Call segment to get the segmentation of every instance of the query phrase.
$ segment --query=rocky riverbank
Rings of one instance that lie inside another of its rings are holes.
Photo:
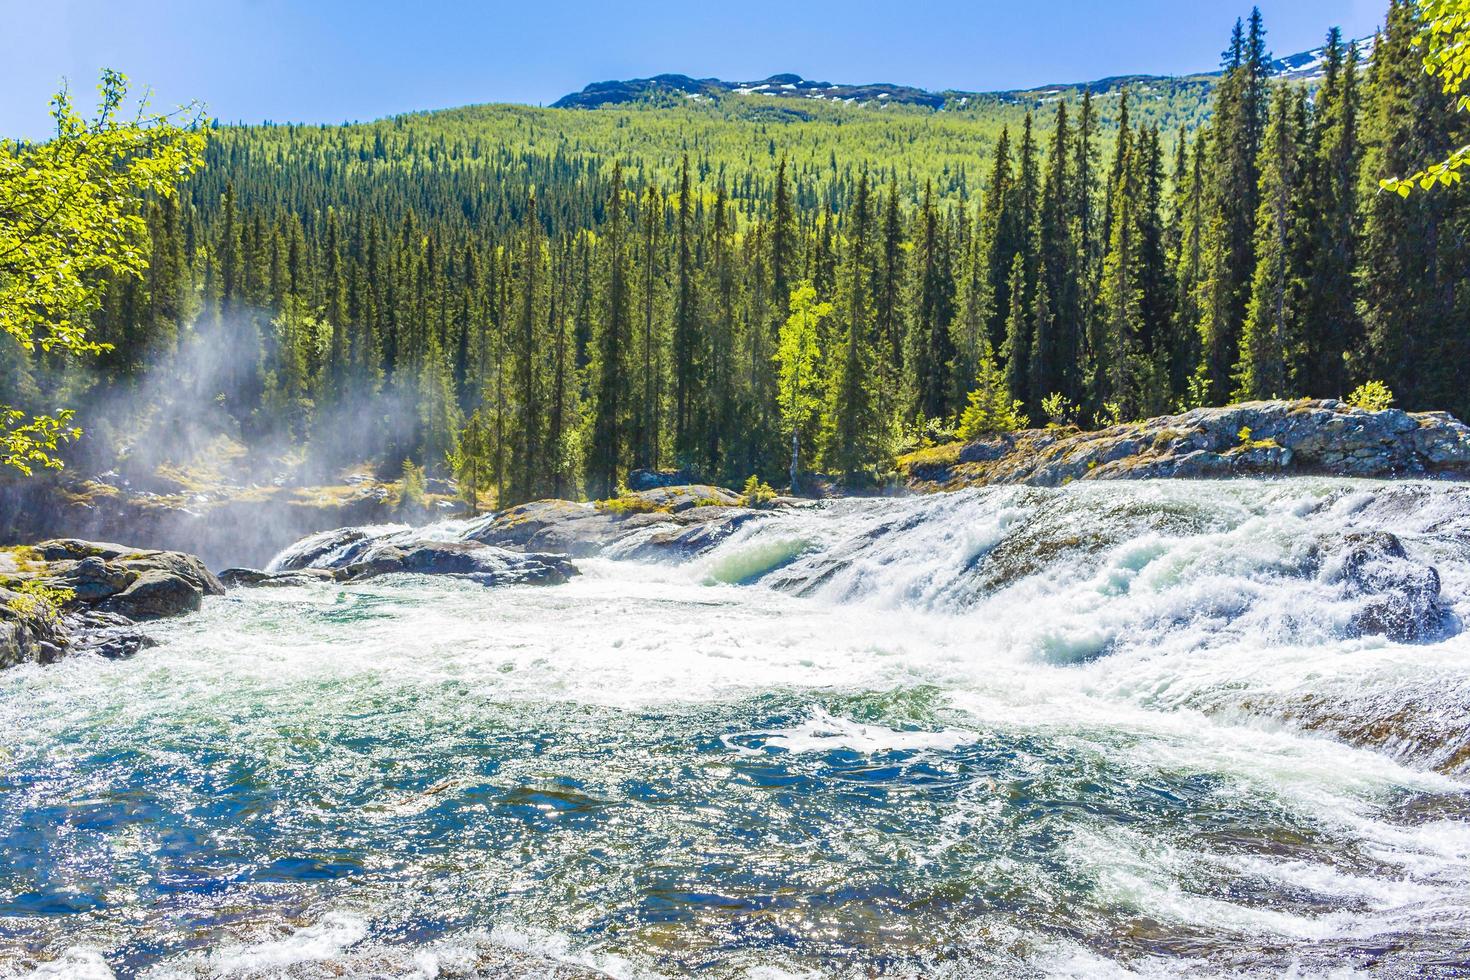
[[[584,503],[556,499],[536,501],[474,519],[424,527],[388,526],[343,528],[313,535],[288,548],[266,570],[230,569],[221,574],[227,584],[254,587],[300,584],[314,577],[346,582],[393,573],[438,574],[489,584],[558,584],[578,573],[570,559],[606,555],[632,559],[661,557],[690,558],[709,549],[746,523],[768,512],[766,508],[747,507],[741,495],[713,485],[670,486],[626,493],[614,500]],[[779,498],[767,507],[792,507],[798,502]]]
[[[139,550],[113,544],[59,538],[36,545],[0,549],[0,669],[25,662],[49,663],[73,653],[89,652],[112,658],[130,656],[154,643],[138,624],[199,610],[204,596],[224,594],[223,585],[196,556],[176,552]]]
[[[1427,477],[1470,478],[1470,428],[1446,413],[1410,413],[1398,410],[1366,411],[1332,399],[1246,403],[1123,424],[1092,432],[1061,428],[1021,431],[970,443],[934,447],[904,457],[899,464],[910,488],[921,491],[946,490],[978,485],[1060,486],[1077,480],[1118,480],[1287,475],[1329,475],[1372,478]]]

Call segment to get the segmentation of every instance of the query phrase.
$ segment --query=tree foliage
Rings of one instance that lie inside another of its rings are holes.
[[[195,125],[199,118],[150,113],[145,99],[130,118],[126,115],[127,79],[111,70],[102,75],[99,106],[93,120],[83,119],[64,89],[51,101],[56,133],[39,144],[0,141],[0,331],[25,352],[52,355],[96,355],[105,348],[90,336],[89,316],[99,305],[106,281],[141,278],[148,265],[150,236],[142,204],[147,197],[172,198],[175,187],[199,165],[204,137]],[[0,464],[30,474],[32,466],[59,467],[58,446],[80,435],[68,411],[36,416],[0,403]]]
[[[1470,95],[1460,95],[1470,77],[1470,0],[1417,0],[1424,31],[1415,43],[1423,50],[1424,70],[1439,80],[1446,95],[1459,95],[1456,104],[1459,111],[1470,111]],[[1423,190],[1458,184],[1463,177],[1462,170],[1470,161],[1470,143],[1452,151],[1447,157],[1405,177],[1391,177],[1381,180],[1382,188],[1408,198],[1416,188]]]
[[[1470,200],[1461,186],[1404,200],[1378,191],[1379,175],[1407,171],[1463,137],[1466,120],[1422,67],[1420,8],[1395,0],[1369,62],[1332,32],[1317,86],[1272,79],[1262,18],[1241,19],[1215,80],[1027,95],[968,107],[791,106],[733,96],[719,104],[631,105],[594,111],[488,106],[343,126],[218,127],[179,196],[148,195],[137,211],[147,232],[146,273],[111,272],[85,326],[89,341],[112,348],[79,371],[0,333],[0,402],[75,396],[74,409],[145,386],[202,400],[212,429],[251,446],[276,447],[324,473],[373,462],[386,475],[402,460],[473,483],[503,506],[542,496],[614,497],[636,468],[677,468],[713,482],[779,481],[796,469],[857,483],[883,479],[901,453],[937,438],[990,434],[1037,422],[1100,424],[1249,396],[1335,397],[1379,377],[1411,408],[1470,412],[1462,367],[1470,358]],[[203,345],[228,353],[202,381],[184,356]]]

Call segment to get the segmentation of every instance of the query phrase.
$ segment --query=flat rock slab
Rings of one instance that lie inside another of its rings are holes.
[[[904,463],[911,488],[923,490],[952,489],[975,485],[1024,485],[1054,487],[1078,480],[1112,480],[1309,474],[1378,478],[1425,476],[1470,477],[1470,428],[1444,412],[1410,413],[1394,409],[1374,411],[1353,408],[1337,400],[1256,401],[1218,408],[1208,408],[1087,432],[1070,429],[1027,430],[915,455]]]
[[[731,490],[711,485],[697,485],[661,487],[625,494],[615,501],[587,504],[555,499],[530,502],[483,518],[466,532],[465,538],[507,549],[568,554],[572,557],[592,557],[615,549],[625,557],[650,558],[665,554],[686,558],[713,546],[731,531],[760,512],[742,507],[743,498]]]

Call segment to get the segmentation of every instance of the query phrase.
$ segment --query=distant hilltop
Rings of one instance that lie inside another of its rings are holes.
[[[764,97],[834,102],[865,105],[908,105],[937,109],[966,107],[969,103],[1039,95],[1050,89],[1108,92],[1133,85],[1164,80],[1163,76],[1147,75],[1118,76],[1080,84],[1042,86],[1035,89],[983,93],[956,90],[932,91],[912,86],[884,83],[852,84],[815,81],[791,73],[774,75],[759,81],[735,82],[714,78],[695,78],[681,74],[663,74],[647,78],[595,82],[552,103],[554,108],[593,108],[662,99],[717,101],[727,97]],[[1324,47],[1276,59],[1272,65],[1273,76],[1309,83],[1320,80],[1324,67]],[[1361,58],[1371,53],[1374,38],[1356,41]],[[1218,77],[1220,72],[1203,72],[1186,77],[1206,82]]]

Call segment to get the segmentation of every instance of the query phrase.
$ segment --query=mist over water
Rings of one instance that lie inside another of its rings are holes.
[[[413,379],[364,382],[315,400],[288,394],[276,353],[279,331],[265,310],[240,309],[203,316],[128,372],[99,360],[50,381],[46,397],[75,408],[84,437],[62,448],[67,469],[35,481],[0,477],[0,541],[20,544],[57,536],[77,536],[198,554],[213,567],[260,566],[285,545],[314,529],[381,518],[391,511],[371,479],[397,480],[405,457],[419,458],[420,421],[416,393],[402,387]],[[46,404],[39,394],[21,392],[10,399],[15,404]],[[424,455],[432,470],[445,461]]]
[[[0,976],[190,977],[551,975],[580,966],[622,976],[950,976],[1453,975],[1470,957],[1470,501],[1467,485],[1298,480],[1009,488],[771,512],[691,563],[634,563],[639,540],[624,541],[564,587],[492,589],[423,576],[230,594],[188,619],[153,626],[162,646],[122,663],[80,659],[0,674]],[[1385,531],[1402,541],[1404,569],[1437,568],[1441,597],[1422,633],[1405,643],[1363,630],[1364,613],[1385,598],[1348,570],[1354,543]],[[475,526],[459,522],[426,533],[454,538]]]

